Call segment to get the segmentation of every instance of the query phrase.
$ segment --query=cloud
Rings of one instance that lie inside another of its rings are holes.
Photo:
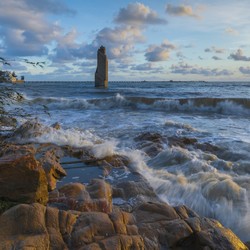
[[[214,46],[210,47],[212,48],[207,48],[203,51],[208,52],[212,52],[216,53],[221,54],[225,52],[225,49],[221,48],[217,48]]]
[[[166,8],[166,12],[170,15],[177,16],[186,16],[196,18],[201,18],[196,14],[194,13],[192,7],[187,5],[174,6],[170,4],[168,4]]]
[[[180,64],[171,66],[171,73],[186,75],[189,74],[199,75],[208,76],[227,76],[232,75],[232,73],[226,69],[220,70],[216,68],[215,69],[203,68],[198,66],[194,66],[182,63]]]
[[[153,67],[153,64],[151,63],[145,63],[143,64],[135,65],[131,67],[132,70],[141,71],[150,71],[152,73],[158,73],[163,71],[163,67]]]
[[[183,53],[179,51],[179,52],[176,53],[176,57],[180,59],[181,60],[186,59],[186,55],[185,57]]]
[[[118,14],[115,18],[114,20],[116,23],[130,25],[134,25],[138,26],[143,25],[152,25],[161,24],[165,24],[168,22],[164,19],[159,17],[157,13],[148,7],[141,3],[136,2],[138,3],[131,3],[125,8],[121,8]]]
[[[60,39],[58,40],[58,44],[54,51],[52,59],[54,61],[70,61],[74,59],[96,59],[96,53],[98,48],[103,44],[106,48],[107,54],[109,59],[114,59],[118,61],[121,61],[129,57],[131,57],[136,43],[144,43],[145,39],[140,28],[136,27],[128,26],[120,26],[112,28],[105,27],[97,33],[91,43],[81,43],[81,44],[74,42],[77,34],[73,30]]]
[[[44,0],[40,1],[28,0],[19,0],[19,2],[22,2],[31,9],[38,12],[43,12],[47,13],[49,12],[55,14],[65,14],[72,15],[76,13],[76,11],[71,9],[60,1],[61,0]]]
[[[212,59],[217,60],[223,60],[221,58],[217,56],[213,56]]]
[[[228,58],[228,59],[232,59],[236,61],[250,61],[250,57],[248,57],[244,55],[243,56],[243,51],[242,49],[238,49],[235,53],[231,53],[229,57]]]
[[[238,31],[230,27],[227,27],[225,30],[225,32],[231,35],[237,35],[240,33]]]
[[[247,67],[240,67],[239,70],[242,74],[250,75],[250,67],[249,66]]]
[[[62,28],[56,23],[50,23],[46,17],[46,14],[51,13],[67,13],[71,11],[58,0],[35,1],[27,0],[10,0],[6,1],[1,1],[0,4],[1,13],[0,18],[0,26],[2,42],[5,48],[4,54],[10,56],[33,56],[31,55],[39,56],[48,54],[48,49],[46,45],[56,40],[61,36]],[[45,3],[48,5],[46,9]]]
[[[164,61],[168,59],[170,51],[176,49],[176,46],[170,43],[166,40],[161,44],[159,45],[150,45],[146,51],[145,56],[147,61],[155,62],[160,61]]]

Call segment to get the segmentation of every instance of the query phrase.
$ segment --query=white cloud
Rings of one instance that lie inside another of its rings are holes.
[[[81,44],[74,42],[77,34],[74,30],[67,34],[59,40],[57,47],[54,50],[54,54],[52,58],[55,61],[69,61],[75,59],[96,59],[96,53],[98,48],[102,45],[106,47],[107,54],[109,59],[114,59],[118,61],[121,61],[131,56],[134,49],[135,43],[144,43],[145,39],[140,28],[129,26],[119,26],[114,28],[104,28],[97,33],[95,37],[91,43],[81,43]]]
[[[153,62],[160,61],[164,61],[168,59],[170,51],[176,49],[176,46],[170,43],[166,40],[161,44],[159,45],[150,45],[146,51],[145,56],[148,62],[149,61]]]
[[[194,12],[191,6],[186,5],[174,6],[170,4],[168,4],[166,8],[166,12],[170,15],[177,16],[186,16],[191,17],[198,18],[200,17],[196,14]]]
[[[161,24],[165,24],[167,23],[165,19],[159,17],[157,13],[144,4],[140,3],[136,2],[138,3],[131,3],[125,8],[121,8],[118,14],[115,18],[114,20],[116,23],[130,25],[150,25]]]
[[[60,36],[62,29],[58,24],[47,21],[45,14],[48,13],[55,12],[59,13],[60,11],[63,13],[70,11],[65,6],[56,1],[46,0],[47,8],[45,8],[44,1],[42,4],[35,1],[27,0],[9,0],[7,1],[0,1],[0,8],[1,12],[0,19],[0,25],[2,41],[5,47],[4,53],[7,55],[16,56],[26,56],[35,55],[37,56],[47,54],[48,50],[46,45]]]

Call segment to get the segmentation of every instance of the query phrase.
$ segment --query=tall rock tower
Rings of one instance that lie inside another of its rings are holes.
[[[107,88],[108,86],[108,61],[106,53],[106,50],[104,46],[102,46],[98,49],[97,56],[97,68],[95,74],[95,87],[102,87]]]

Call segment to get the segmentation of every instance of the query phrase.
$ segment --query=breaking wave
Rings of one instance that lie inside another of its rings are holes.
[[[126,97],[119,94],[114,95],[116,96],[99,99],[85,99],[57,98],[51,97],[43,98],[41,97],[30,100],[27,102],[31,105],[35,104],[45,106],[50,110],[54,110],[56,109],[60,110],[69,109],[77,110],[88,109],[97,109],[106,110],[114,108],[140,110],[149,110],[171,112],[186,112],[191,113],[195,112],[202,113],[212,113],[230,115],[250,115],[250,99],[244,98],[200,98],[178,99],[155,98],[139,97]]]

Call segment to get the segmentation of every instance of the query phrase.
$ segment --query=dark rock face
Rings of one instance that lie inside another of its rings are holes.
[[[23,155],[25,156],[0,157],[0,197],[7,200],[28,203],[39,202],[46,205],[48,198],[48,185],[46,177],[45,172],[40,163],[31,155]]]
[[[108,86],[108,61],[106,53],[106,51],[105,47],[101,46],[98,50],[97,55],[97,68],[95,74],[95,87],[103,87],[107,88]]]
[[[158,133],[153,133],[147,132],[141,134],[134,139],[137,143],[137,145],[138,149],[142,150],[148,155],[151,157],[153,157],[157,155],[158,153],[162,151],[164,146],[163,146],[165,139]]]

